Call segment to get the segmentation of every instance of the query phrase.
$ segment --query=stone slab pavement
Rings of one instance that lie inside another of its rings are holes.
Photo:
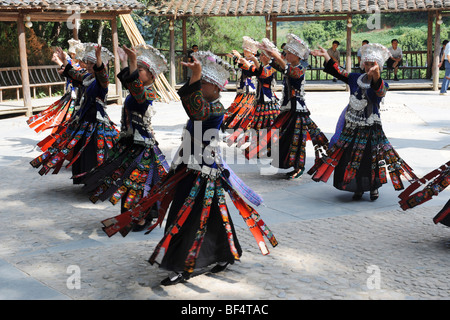
[[[449,266],[450,258],[450,228],[432,223],[432,219],[449,199],[449,189],[422,206],[403,212],[398,205],[398,194],[389,182],[380,189],[380,198],[372,203],[366,194],[361,201],[351,201],[351,194],[334,189],[331,181],[317,184],[305,173],[299,180],[287,181],[283,171],[275,172],[267,161],[245,162],[240,150],[223,146],[224,158],[241,178],[264,198],[264,204],[257,209],[280,243],[265,256],[261,254],[252,235],[230,201],[229,207],[243,251],[242,259],[221,273],[211,274],[208,269],[198,270],[188,282],[170,287],[161,287],[160,282],[167,273],[146,262],[163,233],[163,228],[157,228],[151,234],[131,233],[124,238],[119,235],[108,238],[101,229],[100,220],[119,214],[120,209],[107,202],[92,204],[79,186],[71,185],[70,170],[63,170],[57,175],[40,176],[28,162],[41,153],[35,146],[47,134],[37,134],[27,127],[25,116],[0,120],[0,299],[37,300],[240,300],[315,300],[319,299],[354,300],[406,300],[448,300],[450,296]],[[450,98],[428,91],[396,91],[388,93],[382,115],[383,126],[387,136],[399,153],[413,168],[419,177],[444,163],[450,158]],[[153,124],[157,138],[169,161],[179,144],[181,131],[187,117],[179,103],[160,104],[156,103]],[[348,100],[347,92],[307,92],[306,99],[312,117],[328,137],[332,136],[337,118]],[[107,108],[111,118],[119,124],[120,106],[112,105]],[[228,92],[221,95],[225,107],[231,103],[235,93]],[[308,142],[307,169],[313,164],[313,150]]]

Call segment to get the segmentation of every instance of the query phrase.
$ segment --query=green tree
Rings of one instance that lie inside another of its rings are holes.
[[[308,43],[311,48],[317,47],[317,45],[323,45],[324,40],[327,39],[327,34],[322,24],[312,23],[304,23],[302,31],[303,39]]]

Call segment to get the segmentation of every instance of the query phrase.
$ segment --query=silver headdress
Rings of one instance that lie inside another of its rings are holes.
[[[99,45],[95,43],[83,43],[80,45],[76,46],[76,58],[85,62],[91,62],[96,63],[96,59],[95,48]],[[114,56],[109,50],[102,46],[101,51],[101,56],[102,62],[106,65]]]
[[[261,42],[262,46],[261,44],[260,48],[263,54],[265,54],[267,57],[271,57],[271,55],[267,54],[267,53],[264,49],[264,47],[269,48],[273,50],[279,51],[277,47],[267,38],[263,38]]]
[[[258,50],[258,47],[259,43],[255,40],[252,38],[247,36],[243,36],[243,42],[242,46],[243,50],[246,50],[252,52],[250,53],[256,54]]]
[[[297,36],[293,34],[289,33],[291,34],[287,34],[287,41],[285,47],[284,45],[284,50],[286,50],[295,55],[299,57],[303,60],[307,60],[310,52],[309,48],[306,42]]]
[[[192,56],[196,58],[201,63],[202,67],[202,78],[206,81],[213,84],[217,85],[221,90],[224,90],[231,72],[234,74],[235,72],[232,66],[211,52],[209,51],[199,51],[192,54]]]
[[[77,53],[77,51],[76,51],[78,46],[82,45],[81,41],[80,40],[76,40],[72,38],[73,39],[68,40],[69,47],[68,52],[71,53]]]
[[[146,44],[140,44],[134,47],[137,53],[137,62],[138,66],[141,66],[149,69],[149,70],[156,78],[160,74],[165,72],[168,70],[166,58],[160,53],[160,51],[150,45]]]
[[[380,67],[380,71],[382,71],[383,66],[386,61],[391,55],[391,54],[388,49],[384,46],[380,44],[376,43],[370,43],[361,47],[361,57],[360,66],[362,70],[364,67],[364,62],[377,62],[378,66]]]

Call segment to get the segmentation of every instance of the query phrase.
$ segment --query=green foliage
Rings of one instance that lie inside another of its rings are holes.
[[[303,36],[303,38],[309,45],[309,46],[313,48],[318,46],[316,45],[322,45],[322,39],[323,39],[327,38],[327,34],[324,27],[323,28],[323,24],[313,23],[306,23],[305,25],[304,23],[302,30],[302,34],[298,36]]]
[[[402,50],[412,51],[417,50],[427,50],[427,30],[425,26],[424,28],[412,29],[408,28],[408,30],[404,30],[403,34],[398,39],[401,44]]]

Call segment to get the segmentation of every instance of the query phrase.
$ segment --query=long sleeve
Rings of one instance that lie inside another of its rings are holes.
[[[257,69],[254,64],[247,65],[243,64],[238,64],[238,67],[245,71],[245,74],[249,76],[254,75],[257,71]]]
[[[371,87],[374,91],[377,96],[381,98],[385,96],[388,89],[388,85],[385,81],[380,78],[379,77],[378,81],[374,82],[371,83]]]
[[[102,63],[103,64],[99,67],[98,68],[95,64],[93,68],[94,70],[96,79],[100,86],[104,88],[108,88],[109,82],[109,76],[107,72],[107,70],[104,64]]]
[[[290,78],[298,79],[303,75],[305,74],[305,69],[302,65],[294,66],[288,64],[285,69],[284,74]]]
[[[188,82],[179,89],[178,92],[185,110],[190,119],[203,121],[209,118],[210,114],[210,106],[208,102],[204,98],[201,89],[201,83],[202,82],[198,81],[190,85]]]
[[[130,74],[129,71],[129,67],[125,67],[118,75],[118,79],[122,82],[123,86],[127,88],[132,96],[134,97],[139,104],[149,101],[153,101],[159,98],[157,94],[152,88],[145,88],[142,82],[139,78],[139,74],[137,70]]]
[[[81,71],[75,69],[71,64],[67,64],[64,69],[63,75],[68,78],[70,79],[81,83],[88,74],[85,70]]]
[[[80,71],[75,69],[71,64],[67,64],[63,72],[64,76],[76,81],[81,82],[85,79],[88,74],[86,71]],[[94,70],[96,79],[99,85],[104,88],[107,88],[109,84],[109,77],[106,69],[103,63],[102,64],[99,68],[95,64],[93,68]]]
[[[269,65],[263,66],[261,65],[259,69],[257,70],[256,75],[259,78],[268,78],[273,75],[276,71],[277,70],[273,67]]]
[[[345,69],[341,67],[335,62],[331,59],[329,61],[325,63],[325,65],[324,72],[325,72],[342,81],[348,84],[349,80],[349,74]]]

